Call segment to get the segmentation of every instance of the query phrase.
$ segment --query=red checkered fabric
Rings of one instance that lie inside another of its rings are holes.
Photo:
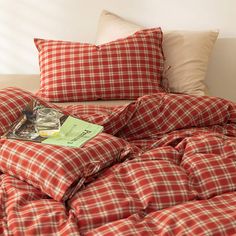
[[[84,235],[89,236],[95,235],[98,236],[107,235],[111,236],[136,235],[160,235],[164,236],[177,235],[196,235],[200,236],[225,235],[236,235],[236,192],[232,193],[221,195],[206,201],[194,201],[172,207],[164,210],[151,213],[145,217],[141,214],[137,213],[127,218],[104,225],[88,232]]]
[[[92,144],[87,143],[83,148],[73,148],[62,146],[45,145],[45,144],[15,140],[7,140],[4,142],[0,151],[0,167],[3,172],[18,177],[18,178],[27,182],[38,188],[56,200],[60,201],[65,200],[70,197],[73,192],[81,187],[87,178],[97,173],[103,169],[122,159],[130,152],[131,148],[124,140],[115,137],[104,133],[99,135],[92,140],[91,139]]]
[[[149,213],[194,199],[195,195],[189,188],[188,183],[188,178],[185,172],[179,167],[171,164],[165,161],[156,161],[155,158],[150,159],[141,157],[130,161],[118,166],[107,172],[97,181],[89,185],[89,187],[85,190],[77,193],[73,198],[70,204],[75,211],[78,218],[78,225],[82,234],[92,229],[113,221],[128,217],[136,212],[148,214]]]
[[[32,99],[32,98],[29,93],[19,89],[13,88],[8,88],[0,91],[0,136],[4,134],[9,128],[18,118],[22,112],[22,111],[28,104]]]
[[[62,109],[62,112],[78,117],[83,120],[85,120],[89,122],[98,124],[102,124],[106,123],[106,120],[109,119],[110,114],[115,113],[116,115],[119,109],[123,110],[123,107],[121,106],[112,106],[92,105],[88,105],[90,106],[84,105],[70,105]]]
[[[162,160],[168,161],[174,164],[179,165],[182,159],[182,153],[177,149],[173,147],[169,146],[165,146],[161,148],[154,148],[149,151],[144,152],[144,153],[142,156],[142,160],[147,160],[145,159],[152,160],[157,160],[164,161]]]
[[[74,116],[99,124],[104,126],[106,132],[126,139],[133,142],[145,139],[152,139],[151,143],[157,139],[166,137],[169,132],[174,132],[170,134],[179,136],[181,131],[182,138],[187,135],[213,131],[216,132],[221,132],[232,136],[236,136],[235,126],[236,120],[236,105],[232,102],[226,100],[213,97],[200,97],[185,95],[159,93],[140,97],[137,101],[124,106],[113,107],[91,106],[85,108],[81,105],[75,106],[70,106],[64,109],[64,113],[68,109],[69,113],[72,112]],[[182,132],[183,129],[187,129],[187,131]],[[191,127],[199,127],[196,129]]]
[[[142,97],[135,102],[125,106],[112,107],[96,106],[71,106],[61,109],[66,113],[104,126],[107,133],[100,134],[80,148],[63,147],[12,140],[0,139],[0,203],[0,233],[7,235],[139,235],[230,235],[236,234],[236,124],[236,105],[223,99],[210,97],[194,97],[186,95],[166,94],[160,93]],[[17,89],[15,96],[12,89],[1,92],[5,107],[6,105],[17,119],[13,108],[17,106],[19,99],[27,101],[33,96]],[[51,105],[39,100],[47,106]],[[6,114],[0,114],[0,118]]]
[[[159,93],[155,95],[149,95],[141,97],[136,103],[132,103],[122,109],[119,110],[122,115],[118,117],[116,113],[112,113],[109,120],[105,120],[104,124],[106,132],[114,134],[120,137],[127,138],[130,140],[137,139],[154,138],[172,131],[185,128],[198,127],[211,127],[215,125],[220,125],[232,122],[236,123],[236,105],[223,99],[218,99],[214,97],[200,97],[185,95]]]
[[[236,167],[235,163],[236,159],[236,144],[235,140],[225,140],[225,137],[219,137],[211,135],[198,135],[200,136],[188,138],[187,144],[186,144],[184,156],[183,155],[181,166],[183,166],[189,174],[190,183],[193,187],[198,193],[198,198],[203,199],[207,199],[214,196],[227,192],[234,191],[236,190]]]
[[[134,99],[145,94],[149,94],[162,91],[161,82],[163,70],[164,57],[162,50],[162,32],[160,28],[148,29],[139,31],[129,37],[98,46],[94,45],[75,42],[58,41],[39,39],[35,39],[36,46],[39,51],[39,60],[41,75],[41,87],[37,95],[49,101],[59,102],[66,101],[76,101],[106,99]]]
[[[65,206],[61,203],[49,198],[47,195],[25,182],[8,175],[2,175],[2,189],[4,193],[1,203],[2,212],[4,213],[3,219],[0,231],[5,232],[1,235],[53,235],[73,236],[78,235],[78,231],[77,220],[73,213],[74,212],[68,212]]]

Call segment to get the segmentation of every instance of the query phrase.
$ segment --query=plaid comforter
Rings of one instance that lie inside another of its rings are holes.
[[[191,235],[232,235],[236,233],[236,104],[219,98],[159,93],[142,97],[129,105],[115,107],[74,105],[59,109],[65,113],[104,126],[104,131],[88,142],[81,148],[70,148],[22,141],[0,139],[0,179],[1,183],[0,194],[0,234],[5,235]],[[0,135],[6,132],[19,116],[23,108],[35,97],[31,94],[16,88],[8,88],[0,92]],[[44,105],[55,106],[40,100]]]

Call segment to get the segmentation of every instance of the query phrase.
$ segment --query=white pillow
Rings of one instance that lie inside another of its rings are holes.
[[[182,31],[177,30],[173,31],[164,31],[163,48],[164,54],[166,58],[165,64],[166,68],[170,66],[170,69],[166,71],[166,76],[168,79],[169,87],[171,92],[179,93],[183,93],[195,95],[205,95],[206,89],[204,82],[206,74],[209,58],[216,40],[219,33],[218,31]],[[106,43],[117,39],[126,37],[143,28],[145,28],[120,17],[110,12],[103,10],[100,16],[97,33],[96,42],[97,45]]]

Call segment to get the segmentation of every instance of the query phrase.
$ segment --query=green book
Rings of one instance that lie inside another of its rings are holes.
[[[103,131],[103,126],[98,125],[87,122],[73,117],[69,116],[62,125],[59,132],[49,137],[42,141],[42,143],[56,145],[65,146],[76,147],[80,147],[98,134]]]

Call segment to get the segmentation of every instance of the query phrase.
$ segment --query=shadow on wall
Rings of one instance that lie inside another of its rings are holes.
[[[236,102],[236,38],[218,38],[215,45],[210,61],[208,69],[207,78],[206,82],[209,90],[210,95],[217,96],[232,100]]]

